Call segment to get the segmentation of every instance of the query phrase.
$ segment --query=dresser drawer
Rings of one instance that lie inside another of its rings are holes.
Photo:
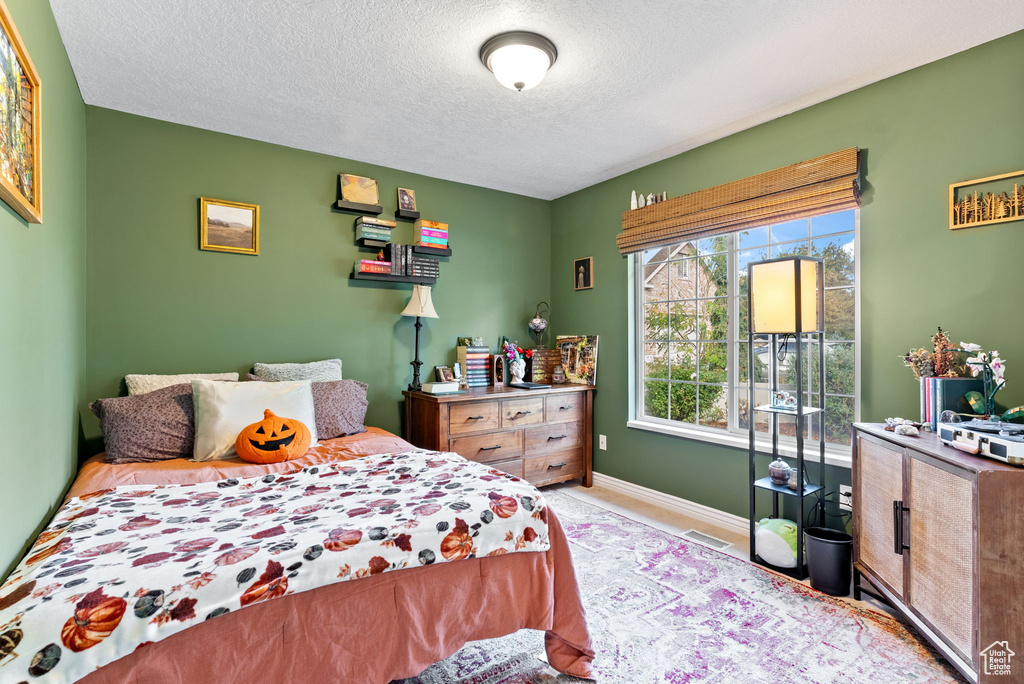
[[[460,437],[449,439],[449,449],[468,459],[480,462],[489,462],[521,457],[523,450],[523,431],[508,431]]]
[[[585,460],[582,448],[568,450],[524,459],[524,478],[535,485],[542,485],[585,476]]]
[[[544,423],[544,397],[509,400],[501,401],[501,427],[508,428]]]
[[[545,415],[547,423],[578,422],[582,420],[584,397],[580,392],[560,395],[545,397]]]
[[[523,478],[523,463],[522,459],[515,459],[515,460],[495,462],[487,464],[491,467],[519,478]]]
[[[582,445],[582,426],[578,423],[554,423],[525,429],[525,454],[532,455],[553,451],[562,451]]]
[[[498,429],[501,424],[498,402],[481,402],[475,403],[454,405],[450,407],[449,422],[449,434],[458,434],[488,430]]]

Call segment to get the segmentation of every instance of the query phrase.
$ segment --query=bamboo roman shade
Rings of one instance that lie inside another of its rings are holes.
[[[771,171],[685,195],[624,213],[622,224],[623,230],[617,237],[618,248],[624,255],[670,244],[857,207],[860,203],[858,148],[849,148],[840,151]]]

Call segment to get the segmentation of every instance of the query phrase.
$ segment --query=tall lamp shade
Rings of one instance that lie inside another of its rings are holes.
[[[414,285],[412,295],[406,307],[401,313],[402,316],[414,316],[430,318],[438,318],[432,303],[430,287],[425,285]]]
[[[750,263],[748,267],[750,305],[750,331],[757,334],[792,334],[821,332],[824,328],[823,295],[823,266],[821,258],[807,257],[787,257],[778,259]]]

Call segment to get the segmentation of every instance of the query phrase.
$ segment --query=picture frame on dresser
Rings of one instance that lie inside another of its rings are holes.
[[[538,487],[578,479],[587,487],[592,486],[593,434],[593,403],[596,387],[591,385],[567,385],[545,389],[525,390],[503,386],[474,389],[460,395],[433,395],[405,390],[405,439],[420,448],[457,453],[468,459],[486,464],[497,470],[525,479]]]

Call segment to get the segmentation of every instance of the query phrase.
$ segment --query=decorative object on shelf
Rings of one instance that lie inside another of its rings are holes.
[[[341,172],[339,176],[339,198],[336,204],[337,209],[376,215],[384,212],[379,203],[379,193],[377,181],[371,178]]]
[[[598,345],[598,335],[583,335],[581,336],[557,336],[556,341],[556,347],[560,353],[560,363],[568,383],[596,385],[596,376]]]
[[[410,363],[413,367],[413,379],[407,389],[415,391],[421,389],[420,372],[421,362],[419,356],[419,348],[420,330],[422,326],[421,317],[432,318],[439,318],[432,303],[430,287],[425,285],[415,285],[408,304],[401,313],[402,316],[415,316],[415,353],[414,360]]]
[[[1001,416],[996,415],[995,402],[995,396],[1005,385],[1005,361],[1000,358],[997,351],[984,352],[980,345],[961,342],[961,349],[965,352],[976,355],[967,358],[966,363],[974,377],[981,376],[983,384],[983,411],[978,411],[976,406],[978,402],[973,396],[979,392],[970,392],[966,395],[973,408],[979,413],[984,413],[994,420],[999,420]]]
[[[0,52],[3,56],[0,69],[5,87],[0,90],[0,105],[5,113],[4,135],[0,139],[0,198],[29,223],[42,223],[41,148],[42,127],[41,122],[41,81],[5,3],[0,2]]]
[[[488,386],[491,382],[491,356],[486,346],[472,344],[472,340],[467,337],[458,338],[457,353],[458,364],[463,369],[465,377],[464,383],[468,388]]]
[[[202,197],[200,201],[200,250],[254,255],[259,255],[259,205],[213,199]]]
[[[1024,220],[1024,185],[1019,182],[1010,183],[1010,179],[1024,179],[1024,170],[1008,173],[951,184],[949,188],[949,226],[950,230]],[[1001,190],[979,194],[979,191],[960,193],[962,189],[983,184],[999,184]]]
[[[637,203],[637,208],[642,208],[646,206],[646,201],[644,196],[642,193],[638,196]]]
[[[794,492],[798,490],[798,470],[791,468],[790,471],[787,483],[788,488]]]
[[[969,373],[965,360],[966,356],[963,350],[952,344],[948,335],[942,328],[938,326],[937,333],[931,337],[932,349],[928,350],[922,348],[911,350],[901,357],[905,366],[910,367],[916,379],[931,377],[966,377]]]
[[[434,371],[436,382],[448,383],[455,382],[455,375],[453,369],[447,366],[435,366]]]
[[[457,337],[457,346],[473,346],[473,337]]]
[[[518,346],[517,342],[505,342],[503,346],[503,352],[507,360],[508,373],[510,377],[510,384],[523,384],[526,371],[526,359],[531,358],[533,354],[533,350],[525,350]]]
[[[551,382],[554,384],[566,384],[566,376],[563,367],[559,364],[554,366],[552,373]]]
[[[472,342],[472,346],[476,346],[483,347],[484,345],[483,337],[481,336],[477,336],[473,338]]]
[[[635,190],[631,191],[630,210],[634,210],[638,208],[637,194]]]
[[[653,193],[649,193],[646,198],[646,205],[650,206],[651,205],[657,202],[655,195]]]
[[[593,288],[593,257],[575,259],[573,270],[574,290],[578,291]]]
[[[492,358],[492,384],[496,387],[503,386],[505,383],[505,360],[503,355],[499,354],[495,354]]]
[[[397,188],[397,192],[398,208],[395,213],[396,218],[411,219],[416,219],[420,218],[420,212],[417,210],[415,192],[413,190],[404,188]]]
[[[754,534],[751,539],[751,545],[755,546],[757,555],[766,562],[778,568],[797,568],[799,554],[797,541],[800,537],[797,524],[790,520],[777,518],[773,519],[763,518],[757,523]]]
[[[771,403],[766,406],[757,406],[755,400],[756,383],[750,383],[747,404],[751,409],[748,421],[748,441],[750,557],[753,562],[768,565],[800,579],[806,578],[805,550],[797,541],[803,538],[807,497],[816,497],[817,525],[825,524],[824,481],[825,438],[825,403],[824,284],[823,261],[819,258],[797,256],[754,262],[748,264],[748,368],[755,368],[755,336],[769,338]],[[758,422],[754,412],[769,413],[773,461],[767,478],[758,479],[756,466]],[[809,431],[806,424],[808,416],[818,416],[818,482],[809,481],[805,465],[805,436]],[[780,415],[793,416],[797,465],[793,469],[779,458]],[[805,393],[799,389],[808,386],[807,376],[809,356],[805,351],[808,342],[817,344],[818,355],[816,367],[817,407],[805,406]],[[796,348],[793,362],[795,397],[780,389],[778,365],[788,352],[791,344]],[[772,519],[757,518],[757,490],[769,490],[772,496]],[[796,523],[779,519],[781,495],[796,497]],[[790,489],[791,471],[795,471],[794,487]],[[787,540],[784,554],[782,540]]]
[[[536,383],[553,383],[553,370],[560,363],[561,355],[559,349],[535,348],[532,357],[528,359],[527,377],[529,381]]]
[[[912,421],[897,417],[885,419],[885,430],[899,435],[916,437],[920,436],[920,432],[918,428],[922,425],[919,423],[916,424]],[[943,414],[952,413],[948,411],[944,411]]]
[[[777,458],[769,464],[769,476],[772,482],[779,485],[786,485],[789,481],[791,466],[780,458]]]
[[[543,335],[547,328],[549,323],[546,317],[550,315],[549,310],[549,306],[546,301],[541,301],[537,306],[533,318],[529,321],[528,326],[536,341],[536,346],[539,348],[543,346],[542,341]]]
[[[534,87],[540,83],[557,58],[557,48],[548,38],[535,33],[524,31],[512,31],[490,37],[481,47],[479,55],[480,60],[503,86],[520,92]]]

